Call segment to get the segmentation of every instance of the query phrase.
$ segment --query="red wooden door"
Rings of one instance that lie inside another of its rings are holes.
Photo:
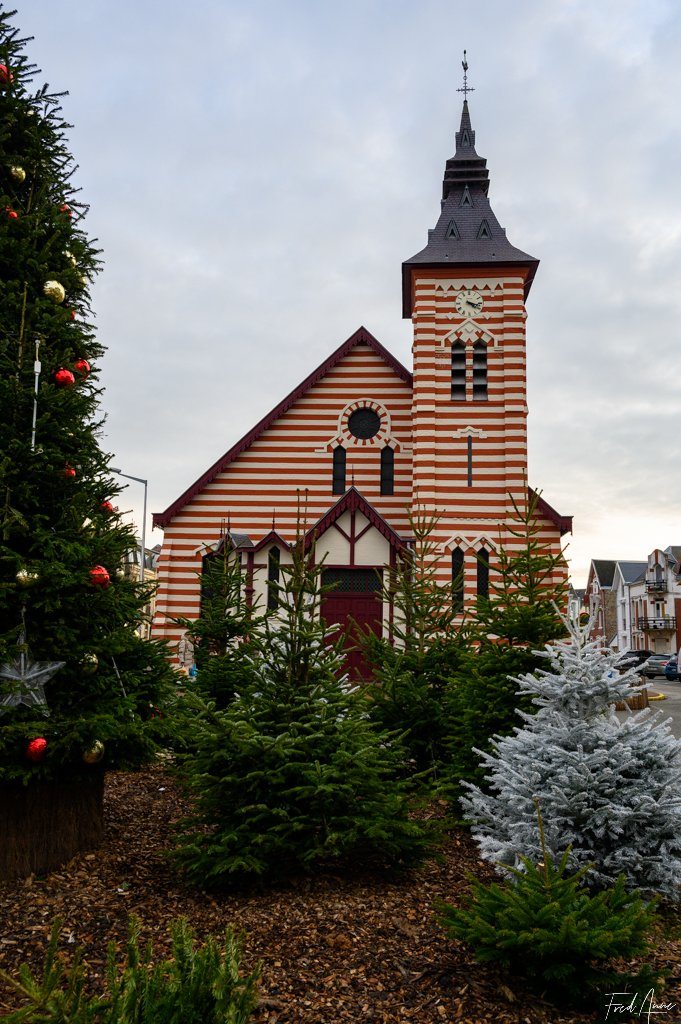
[[[336,622],[345,636],[346,663],[351,681],[366,681],[371,678],[371,674],[356,643],[356,629],[369,629],[380,637],[382,633],[382,573],[380,569],[366,569],[345,568],[323,570],[322,586],[332,586],[333,590],[327,592],[322,598],[321,615],[329,627]]]

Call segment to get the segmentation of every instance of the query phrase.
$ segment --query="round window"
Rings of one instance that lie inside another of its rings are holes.
[[[362,408],[354,411],[348,419],[347,426],[350,433],[355,437],[359,439],[370,439],[378,434],[381,426],[380,416],[373,409],[367,408]]]

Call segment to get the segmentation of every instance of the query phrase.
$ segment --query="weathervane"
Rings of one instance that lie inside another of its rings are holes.
[[[467,100],[467,94],[475,90],[474,88],[467,85],[467,77],[468,65],[466,57],[466,51],[464,48],[463,54],[464,58],[462,62],[462,66],[464,74],[463,77],[463,87],[456,90],[464,93],[464,99]]]

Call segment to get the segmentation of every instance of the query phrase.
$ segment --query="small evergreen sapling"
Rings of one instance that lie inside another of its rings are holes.
[[[162,962],[154,962],[151,942],[142,951],[139,946],[140,921],[133,917],[129,922],[125,962],[120,969],[117,946],[112,942],[108,949],[105,994],[100,996],[90,990],[88,974],[81,950],[77,950],[69,967],[63,962],[58,952],[61,920],[54,920],[42,978],[36,977],[26,963],[21,966],[18,979],[0,971],[0,978],[26,1003],[25,1007],[2,1017],[6,1024],[171,1024],[247,1024],[257,1004],[257,984],[260,966],[247,976],[240,973],[242,943],[231,928],[227,928],[223,947],[211,935],[197,948],[194,934],[185,919],[180,918],[171,925],[172,958]]]
[[[347,857],[384,866],[402,866],[422,860],[431,844],[423,824],[410,820],[408,801],[401,785],[393,781],[401,752],[370,722],[363,693],[346,685],[340,641],[331,644],[319,615],[321,566],[314,564],[314,550],[305,553],[301,536],[292,549],[292,565],[283,567],[279,614],[268,618],[252,659],[252,682],[223,710],[208,702],[201,702],[196,749],[182,759],[182,776],[195,799],[195,815],[183,824],[175,859],[191,882],[206,886],[222,886],[254,876],[277,877]]]
[[[454,580],[445,586],[440,579],[442,556],[433,536],[439,519],[417,510],[409,513],[410,528],[414,539],[412,550],[400,553],[395,565],[386,567],[383,601],[393,605],[394,613],[389,637],[378,637],[369,629],[362,637],[362,647],[373,672],[375,683],[368,688],[372,719],[382,728],[400,733],[409,753],[410,774],[428,773],[430,779],[437,775],[447,734],[442,712],[442,701],[447,681],[470,657],[466,627],[457,593],[462,580]]]
[[[491,753],[481,753],[488,792],[469,784],[461,802],[484,858],[504,866],[519,866],[523,856],[536,861],[542,857],[535,826],[535,798],[540,802],[544,816],[547,848],[554,861],[570,846],[569,867],[575,870],[592,863],[587,882],[595,887],[611,886],[622,872],[629,887],[679,898],[681,871],[681,742],[673,737],[668,722],[646,709],[619,720],[614,704],[631,696],[636,677],[633,670],[620,675],[616,669],[617,655],[588,639],[589,627],[565,619],[569,639],[547,646],[542,655],[551,667],[516,679],[522,694],[530,694],[538,710],[534,716],[519,712],[525,724],[512,735],[496,739]]]
[[[485,885],[472,876],[470,896],[462,909],[442,902],[438,908],[440,920],[450,936],[472,947],[478,960],[484,963],[495,963],[545,989],[547,996],[560,1004],[579,1002],[612,986],[621,989],[626,985],[651,986],[658,978],[646,965],[635,975],[621,975],[610,962],[617,958],[631,958],[645,953],[650,947],[648,936],[653,924],[654,903],[645,904],[640,895],[627,893],[624,876],[620,875],[612,887],[593,894],[583,885],[590,869],[587,865],[572,874],[568,872],[569,847],[556,863],[546,848],[541,817],[539,813],[538,841],[543,860],[539,863],[520,855],[520,868],[509,868],[512,877],[508,882]]]
[[[494,737],[510,733],[516,724],[518,709],[528,712],[533,710],[528,694],[518,694],[513,677],[533,670],[541,663],[534,648],[566,634],[557,608],[564,604],[566,591],[564,558],[561,553],[556,554],[540,535],[542,527],[538,511],[540,494],[530,490],[527,502],[521,505],[511,496],[513,513],[506,524],[496,552],[496,570],[490,574],[490,596],[478,598],[475,616],[469,625],[478,650],[452,676],[443,696],[442,718],[446,721],[447,757],[442,773],[441,792],[454,802],[461,796],[463,782],[470,782],[484,788],[484,770],[478,751],[491,751]]]
[[[204,697],[214,701],[218,708],[226,707],[238,691],[248,684],[252,669],[249,656],[253,651],[254,640],[263,626],[262,617],[245,599],[245,578],[239,555],[226,537],[218,551],[209,553],[204,559],[204,567],[201,577],[201,611],[198,619],[177,618],[172,620],[182,628],[193,647],[198,674],[195,680],[187,685]]]

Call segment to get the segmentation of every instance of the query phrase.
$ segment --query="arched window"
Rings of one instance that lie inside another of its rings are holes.
[[[488,394],[487,346],[481,341],[477,341],[473,347],[473,400],[487,400]]]
[[[394,450],[387,444],[381,451],[380,484],[380,491],[381,495],[393,495],[394,491]]]
[[[333,449],[333,463],[332,494],[344,494],[346,489],[345,483],[346,479],[346,451],[342,444]]]
[[[270,611],[275,610],[278,606],[278,596],[280,573],[280,564],[281,554],[279,548],[274,546],[269,549],[268,558],[267,602],[267,607]]]
[[[478,596],[485,597],[489,596],[490,553],[483,547],[477,552],[477,592]]]
[[[215,564],[216,553],[211,551],[202,557],[201,567],[200,590],[200,614],[205,614],[209,603],[214,595],[213,590],[209,583],[211,567]]]
[[[459,612],[463,610],[464,602],[464,554],[461,548],[457,546],[452,553],[452,604],[454,612]]]
[[[466,352],[464,344],[459,341],[452,342],[451,357],[451,399],[457,401],[465,401],[466,397]]]

